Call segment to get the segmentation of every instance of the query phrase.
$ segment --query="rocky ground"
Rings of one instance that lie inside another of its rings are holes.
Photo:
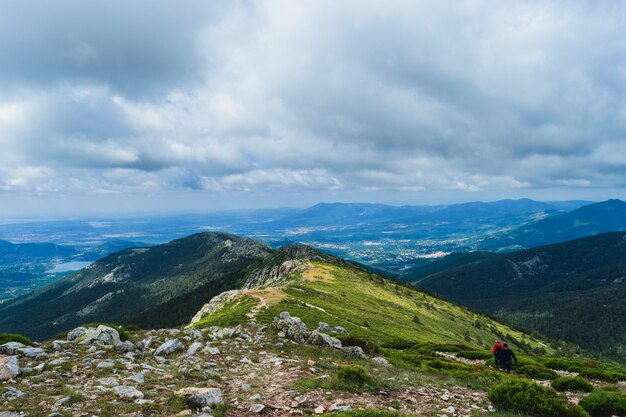
[[[141,331],[132,333],[133,342],[120,340],[118,332],[106,326],[73,329],[64,340],[57,340],[30,347],[13,342],[0,346],[0,417],[33,416],[150,416],[175,415],[212,416],[244,416],[257,415],[276,416],[311,415],[365,408],[389,408],[412,415],[463,416],[487,414],[492,408],[487,402],[485,392],[462,387],[442,386],[389,365],[383,358],[369,359],[353,348],[316,347],[293,341],[288,328],[276,329],[251,324],[245,327],[178,330]],[[389,388],[351,392],[328,388],[323,382],[331,380],[334,370],[341,364],[360,364]],[[334,343],[324,332],[317,336],[318,343],[330,346]]]

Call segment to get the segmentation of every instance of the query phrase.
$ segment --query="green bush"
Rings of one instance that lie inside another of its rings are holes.
[[[626,393],[601,390],[597,390],[582,399],[578,404],[589,413],[592,417],[609,417],[613,415],[620,416],[626,416]]]
[[[364,385],[370,381],[370,378],[362,367],[356,366],[343,365],[338,368],[337,374],[337,378],[341,381],[345,383],[352,384],[359,386]]]
[[[140,326],[132,324],[128,324],[123,326],[123,329],[128,332],[135,332],[140,331],[142,330]]]
[[[0,344],[4,344],[10,342],[17,342],[21,343],[25,345],[32,345],[33,342],[28,338],[24,336],[17,334],[4,333],[0,333]]]
[[[556,370],[561,370],[571,372],[579,372],[583,369],[584,365],[582,361],[574,359],[558,357],[537,357],[537,360],[547,367]]]
[[[494,386],[489,390],[488,397],[496,408],[506,411],[517,412],[536,417],[578,417],[589,416],[586,412],[579,407],[569,403],[567,399],[563,394],[559,394],[551,388],[546,388],[527,380],[516,379],[514,380],[509,380]]]
[[[560,391],[569,391],[590,392],[594,389],[593,385],[583,378],[579,376],[574,377],[560,377],[554,380],[551,385],[555,390]]]
[[[584,377],[588,379],[594,379],[613,383],[626,379],[626,373],[614,370],[607,370],[591,368],[587,368],[580,372],[580,376]]]
[[[518,368],[517,372],[526,376],[530,378],[536,379],[547,380],[553,380],[558,378],[558,374],[552,370],[548,368],[540,366],[532,365],[523,365]]]

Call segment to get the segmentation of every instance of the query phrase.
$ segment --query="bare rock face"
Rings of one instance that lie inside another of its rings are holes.
[[[204,317],[222,309],[226,304],[234,300],[243,295],[243,290],[229,290],[231,291],[226,291],[214,297],[200,309],[192,319],[191,321],[191,325],[197,323]]]
[[[271,286],[276,286],[284,284],[294,272],[298,272],[306,267],[307,261],[300,259],[295,259],[293,260],[288,260],[278,265],[269,266],[252,272],[248,277],[244,285],[244,289],[256,289]]]
[[[9,356],[7,357],[0,357],[0,381],[4,381],[12,379],[20,374],[19,364],[16,356]]]

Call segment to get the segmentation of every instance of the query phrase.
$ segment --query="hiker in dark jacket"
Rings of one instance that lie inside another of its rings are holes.
[[[495,367],[496,369],[500,368],[500,352],[503,347],[503,346],[497,339],[492,349],[492,353],[494,356],[494,361]]]
[[[513,351],[508,348],[508,344],[505,343],[499,353],[499,357],[501,366],[506,372],[511,372],[512,363],[514,360],[517,365],[517,359]]]

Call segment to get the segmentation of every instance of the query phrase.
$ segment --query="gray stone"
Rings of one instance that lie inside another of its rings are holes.
[[[14,412],[0,411],[0,417],[21,417],[25,415]]]
[[[175,392],[176,395],[183,395],[189,397],[191,403],[195,406],[200,408],[207,407],[211,407],[215,405],[220,405],[224,403],[223,395],[221,389],[217,388],[205,388],[187,387],[189,388],[184,388]]]
[[[328,333],[332,332],[332,329],[327,323],[323,322],[319,322],[318,328],[315,330],[321,333]]]
[[[383,366],[391,366],[391,365],[385,358],[381,357],[375,357],[371,359],[374,362]]]
[[[324,333],[320,333],[319,331],[315,330],[308,336],[307,342],[316,346],[322,347],[326,346],[337,349],[341,349],[342,345],[341,341]]]
[[[348,334],[348,331],[344,328],[340,326],[336,326],[331,329],[332,334],[333,333],[344,334]]]
[[[242,391],[247,392],[251,390],[251,385],[246,383],[243,383],[241,387]]]
[[[148,349],[154,339],[153,337],[147,337],[138,342],[137,345],[137,349],[142,350]]]
[[[97,364],[96,368],[99,369],[106,369],[113,368],[115,364],[113,363],[115,362],[111,361],[107,360],[108,361],[102,361]]]
[[[7,357],[0,357],[0,381],[9,380],[16,377],[20,374],[20,370],[19,363],[16,356],[9,356]]]
[[[103,386],[108,387],[114,387],[119,385],[118,381],[115,378],[109,377],[105,378],[102,378],[97,381]]]
[[[14,387],[6,387],[4,394],[4,397],[9,400],[11,400],[25,397],[27,394],[19,389]]]
[[[109,345],[116,346],[121,343],[121,340],[118,331],[110,327],[102,325],[99,325],[96,329],[96,338],[105,345]]]
[[[121,342],[115,345],[115,348],[118,353],[122,354],[130,352],[134,349],[134,347],[133,343],[129,341],[124,341],[126,342]]]
[[[8,355],[13,355],[17,353],[18,349],[25,347],[25,345],[19,342],[10,341],[2,345],[0,345],[0,353],[2,353]]]
[[[17,352],[31,359],[34,359],[40,356],[45,355],[45,351],[44,350],[40,348],[30,347],[23,347],[18,349],[17,348]]]
[[[140,391],[130,386],[117,386],[113,388],[113,392],[117,395],[122,398],[131,399],[144,399],[144,394]]]
[[[59,399],[55,402],[56,407],[57,406],[61,406],[69,402],[70,402],[71,398],[69,397],[63,397]]]
[[[128,379],[138,384],[142,384],[145,382],[145,378],[144,373],[138,373],[129,377]]]
[[[186,352],[187,355],[193,355],[204,345],[200,342],[193,342],[189,347]]]
[[[262,397],[259,393],[253,395],[248,398],[249,401],[258,401],[262,399]]]
[[[278,329],[279,333],[283,333],[288,338],[298,343],[303,343],[308,336],[308,331],[307,327],[299,317],[291,317],[288,312],[282,312],[279,318],[274,317],[273,325]]]
[[[262,404],[254,404],[250,407],[249,412],[256,414],[263,412],[266,407]]]
[[[57,351],[59,351],[63,349],[66,346],[70,344],[70,342],[66,340],[54,340],[53,343],[53,349]]]
[[[202,337],[202,333],[197,329],[195,328],[191,328],[183,332],[187,335],[195,339],[200,338]]]
[[[79,338],[85,334],[87,330],[85,327],[77,327],[70,331],[67,335],[67,340],[69,341],[73,341]]]
[[[184,348],[179,339],[171,339],[160,345],[155,351],[155,355],[169,355]]]
[[[361,347],[355,346],[349,346],[347,347],[342,347],[341,350],[344,354],[354,357],[362,359],[367,359],[367,357],[363,351]]]

